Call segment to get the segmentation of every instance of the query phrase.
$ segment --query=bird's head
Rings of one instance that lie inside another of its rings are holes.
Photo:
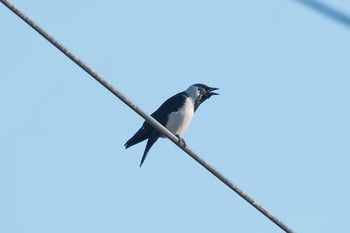
[[[195,110],[197,109],[199,105],[209,98],[214,95],[219,95],[219,94],[212,91],[219,90],[219,88],[210,87],[206,85],[198,83],[196,84],[194,84],[188,88],[185,92],[187,93],[189,97],[193,99],[195,103]]]

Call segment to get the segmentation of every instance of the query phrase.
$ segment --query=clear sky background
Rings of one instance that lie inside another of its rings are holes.
[[[350,28],[294,1],[181,1],[24,1],[12,0],[16,5],[107,80],[150,114],[169,97],[198,82],[221,88],[220,93],[201,105],[184,137],[188,145],[257,201],[297,232],[344,232],[348,228],[350,201],[350,102]],[[161,139],[152,148],[142,168],[138,166],[146,143],[139,144],[125,151],[123,145],[141,125],[144,121],[0,3],[0,62],[1,66],[0,89],[1,120],[0,125],[0,232],[66,233],[85,232],[282,232],[279,228],[234,193],[168,140]],[[350,2],[345,0],[326,0],[329,4],[350,14]]]

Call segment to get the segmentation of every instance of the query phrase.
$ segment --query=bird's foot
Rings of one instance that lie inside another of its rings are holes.
[[[186,148],[186,143],[184,139],[177,134],[175,135],[179,140],[179,142],[178,142],[181,147]]]

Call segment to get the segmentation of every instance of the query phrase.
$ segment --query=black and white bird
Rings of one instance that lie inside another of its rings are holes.
[[[171,132],[178,137],[180,142],[184,143],[183,139],[180,137],[188,126],[195,112],[201,103],[208,99],[213,95],[218,95],[218,93],[212,92],[219,89],[217,88],[209,87],[203,84],[194,84],[186,90],[171,97],[162,104],[151,116],[164,126]],[[148,139],[141,161],[140,166],[141,167],[152,145],[157,141],[159,137],[164,137],[146,121],[145,121],[142,126],[124,145],[126,149],[138,143]]]

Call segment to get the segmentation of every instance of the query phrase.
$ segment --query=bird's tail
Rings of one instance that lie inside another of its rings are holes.
[[[150,149],[157,140],[158,140],[159,136],[157,133],[153,133],[149,139],[148,139],[145,150],[143,156],[141,160],[140,167],[141,167],[144,161],[145,160]]]

